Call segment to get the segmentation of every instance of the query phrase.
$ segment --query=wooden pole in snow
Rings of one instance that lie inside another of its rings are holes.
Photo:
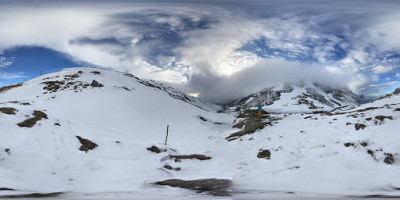
[[[168,124],[167,126],[167,130],[165,142],[165,145],[167,145],[168,134],[169,126]]]

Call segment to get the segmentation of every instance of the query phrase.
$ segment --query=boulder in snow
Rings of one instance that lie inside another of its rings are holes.
[[[79,149],[79,150],[84,151],[87,153],[90,149],[91,150],[95,149],[98,145],[95,143],[87,139],[85,139],[79,136],[76,136],[82,145],[81,146]]]
[[[270,150],[260,150],[260,151],[257,156],[259,158],[263,158],[270,159],[271,154]]]
[[[356,130],[363,129],[367,126],[365,124],[357,123],[355,124],[355,128]]]
[[[90,86],[95,87],[102,87],[104,86],[95,80],[93,80],[91,84],[90,85]]]
[[[232,181],[227,179],[208,179],[188,180],[188,181],[177,179],[168,179],[168,180],[156,182],[155,184],[162,185],[167,185],[167,186],[183,188],[188,189],[195,190],[199,192],[206,192],[213,195],[218,196],[227,196],[231,195],[229,193],[231,190]]]
[[[33,127],[36,123],[38,121],[42,119],[48,119],[46,114],[45,113],[41,111],[35,110],[33,113],[34,117],[32,118],[30,118],[22,122],[17,124],[18,126],[23,127],[29,127],[27,128]]]
[[[0,112],[4,113],[5,114],[11,115],[15,115],[17,110],[15,108],[7,107],[2,107],[1,109],[0,107]]]
[[[155,153],[160,153],[161,151],[158,147],[153,145],[153,146],[147,148],[147,150],[148,150]]]

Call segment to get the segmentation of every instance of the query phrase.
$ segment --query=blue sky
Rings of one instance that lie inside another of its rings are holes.
[[[77,63],[72,60],[66,55],[53,50],[42,47],[37,47],[19,46],[21,47],[11,48],[4,51],[3,55],[9,62],[8,66],[1,69],[3,76],[1,80],[1,84],[4,85],[12,84],[22,82],[38,76],[42,73],[42,74],[46,74],[55,72],[60,71],[65,68],[74,67],[78,67],[83,65],[83,63]]]
[[[28,80],[44,73],[55,72],[67,67],[88,66],[99,66],[132,73],[140,77],[152,79],[169,83],[187,92],[198,93],[201,97],[216,102],[227,102],[272,85],[299,80],[307,80],[319,82],[334,87],[343,87],[366,96],[378,96],[391,91],[400,86],[400,2],[394,0],[336,1],[310,0],[230,1],[226,0],[206,1],[108,1],[104,0],[94,1],[12,1],[4,0],[0,10],[0,86]]]

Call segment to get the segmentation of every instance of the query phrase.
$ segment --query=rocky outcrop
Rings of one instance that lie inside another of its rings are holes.
[[[177,179],[168,179],[168,180],[156,182],[155,184],[159,185],[163,185],[188,189],[194,190],[198,192],[206,192],[213,195],[220,196],[228,196],[230,195],[231,187],[232,183],[231,180],[225,179],[208,179],[188,180],[188,181]]]

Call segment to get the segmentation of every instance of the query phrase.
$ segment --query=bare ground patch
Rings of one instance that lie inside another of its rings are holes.
[[[76,136],[80,142],[81,143],[81,147],[78,149],[81,151],[85,151],[86,153],[90,150],[92,150],[96,148],[97,148],[98,145],[95,143],[87,139],[85,139],[79,136]]]
[[[44,112],[36,110],[33,113],[34,117],[32,118],[30,118],[22,122],[17,124],[18,126],[23,127],[29,127],[27,128],[33,127],[36,123],[38,121],[42,119],[48,119],[47,115]]]
[[[204,192],[217,196],[230,196],[232,181],[227,179],[217,179],[213,178],[211,179],[206,179],[190,180],[170,179],[163,181],[156,182],[155,184],[159,185],[163,185],[188,189],[194,190],[200,193],[200,192]]]
[[[189,155],[173,155],[167,156],[171,159],[174,159],[176,163],[177,162],[180,162],[180,160],[185,159],[189,159],[206,160],[210,160],[212,157],[207,156],[199,154],[193,154]]]
[[[6,86],[0,88],[0,93],[6,92],[7,91],[11,89],[19,87],[23,85],[24,84],[20,83],[18,84],[17,84]]]
[[[0,113],[1,112],[5,114],[11,115],[15,115],[18,110],[14,108],[8,107],[1,107],[0,109]]]
[[[258,112],[255,110],[247,110],[237,115],[237,119],[242,121],[240,121],[232,126],[234,127],[232,128],[239,128],[243,130],[241,130],[232,134],[225,138],[229,141],[232,141],[237,139],[245,135],[251,134],[257,131],[262,129],[267,126],[272,126],[272,122],[280,120],[280,118],[275,118],[270,116],[267,112],[263,111],[262,110],[262,115],[261,119],[258,115]]]

